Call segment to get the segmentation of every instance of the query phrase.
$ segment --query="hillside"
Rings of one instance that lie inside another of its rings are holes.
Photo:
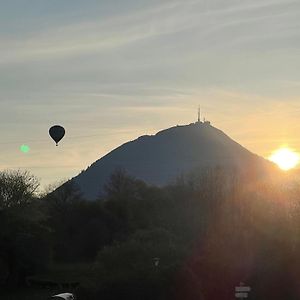
[[[178,126],[163,130],[154,135],[148,136],[142,136],[133,141],[128,142],[115,149],[95,162],[88,168],[76,177],[72,179],[80,188],[84,195],[88,199],[94,199],[103,193],[103,186],[107,181],[110,175],[115,169],[122,168],[135,177],[141,179],[150,184],[161,186],[169,183],[181,174],[189,172],[195,169],[219,166],[232,167],[239,169],[257,168],[262,170],[271,167],[272,164],[260,157],[252,153],[233,140],[220,130],[210,125],[209,123],[198,122],[188,125]]]

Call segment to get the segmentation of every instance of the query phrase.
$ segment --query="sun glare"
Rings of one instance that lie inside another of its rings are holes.
[[[296,167],[298,164],[300,160],[300,158],[299,154],[287,148],[282,148],[280,149],[275,151],[269,158],[269,160],[270,160],[279,166],[279,168],[286,171]]]

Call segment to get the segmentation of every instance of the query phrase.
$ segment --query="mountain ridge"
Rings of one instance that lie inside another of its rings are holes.
[[[232,139],[222,131],[214,127],[208,122],[198,122],[187,125],[179,125],[162,130],[153,135],[143,135],[134,140],[125,143],[114,149],[93,163],[85,170],[71,180],[72,182],[76,183],[86,198],[93,200],[99,196],[103,195],[103,187],[111,174],[116,169],[125,169],[129,174],[150,184],[161,186],[165,185],[169,183],[181,174],[187,173],[195,169],[220,166],[226,167],[245,168],[249,168],[253,165],[263,169],[272,165],[272,163],[257,155],[251,152]]]

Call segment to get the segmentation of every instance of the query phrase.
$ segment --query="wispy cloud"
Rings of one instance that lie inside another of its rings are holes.
[[[10,5],[7,18],[3,18],[4,9],[0,13],[0,128],[2,147],[0,162],[1,166],[30,168],[46,181],[58,177],[70,177],[104,154],[120,144],[145,133],[152,134],[161,129],[178,124],[189,123],[195,120],[198,104],[202,105],[205,116],[235,139],[255,152],[263,155],[285,138],[296,145],[295,137],[300,128],[298,124],[300,85],[299,69],[300,25],[300,2],[295,0],[215,0],[161,1],[129,0],[119,1],[118,5],[108,1],[81,2],[40,0],[28,5],[28,10],[22,12],[20,7],[2,2],[4,7]],[[48,127],[55,123],[63,124],[68,131],[62,148],[56,149],[48,137]],[[19,152],[19,145],[27,141],[32,147],[32,151],[26,156]],[[58,170],[50,168],[49,161],[53,161]],[[23,21],[19,22],[17,16],[21,16]],[[7,29],[13,25],[13,32]]]
[[[195,20],[190,20],[188,14],[180,15],[180,10],[184,4],[178,2],[166,4],[150,9],[123,16],[119,16],[105,19],[71,24],[67,26],[59,27],[42,32],[34,33],[32,37],[28,37],[24,39],[10,39],[6,38],[1,40],[2,47],[0,49],[1,56],[0,63],[15,63],[31,60],[47,59],[52,58],[67,57],[84,53],[87,54],[93,52],[105,51],[135,42],[142,39],[152,38],[156,36],[171,34],[179,31],[183,31],[195,25]],[[187,2],[184,5],[192,5],[194,1]]]
[[[191,30],[197,31],[196,37],[203,40],[194,41],[197,45],[206,44],[208,49],[214,44],[213,40],[223,47],[228,43],[243,43],[252,39],[264,39],[274,37],[282,37],[287,34],[298,36],[299,14],[299,3],[295,1],[246,1],[242,3],[230,0],[225,7],[218,1],[210,5],[202,1],[190,1],[180,2],[176,1],[158,5],[147,9],[125,14],[64,25],[57,25],[41,32],[38,30],[22,38],[15,39],[1,38],[0,63],[3,64],[50,59],[67,58],[78,55],[95,53],[107,51],[138,42],[145,39],[151,39],[161,36],[170,35]]]

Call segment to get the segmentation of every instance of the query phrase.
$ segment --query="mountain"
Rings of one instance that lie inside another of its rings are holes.
[[[148,135],[142,136],[133,141],[128,142],[115,149],[103,157],[98,160],[76,177],[71,180],[77,184],[85,197],[92,200],[96,198],[103,193],[103,186],[107,181],[113,171],[120,168],[126,170],[129,174],[150,184],[161,186],[169,183],[179,175],[192,171],[194,169],[219,166],[228,166],[246,170],[254,167],[263,170],[269,168],[273,165],[264,159],[252,153],[233,140],[220,130],[210,125],[210,122],[197,122],[189,125],[178,126],[163,130],[154,135]]]

